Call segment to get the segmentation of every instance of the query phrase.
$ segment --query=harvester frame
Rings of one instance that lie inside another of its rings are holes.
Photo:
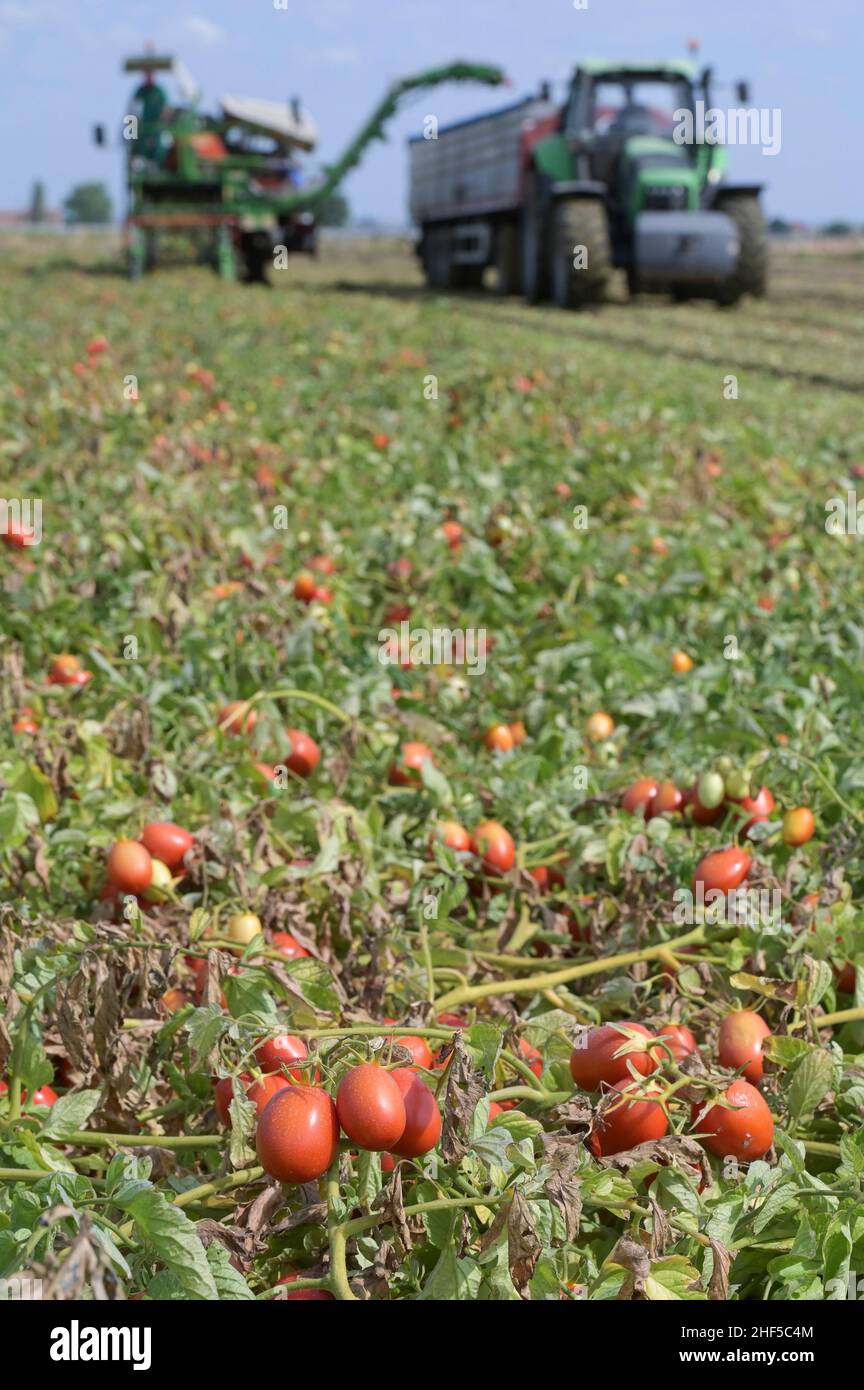
[[[304,189],[291,186],[293,151],[313,149],[318,132],[296,101],[286,104],[223,97],[221,117],[202,115],[198,109],[199,94],[184,68],[173,57],[147,54],[125,60],[124,71],[144,73],[144,83],[134,95],[140,112],[126,122],[128,209],[123,229],[129,275],[135,279],[157,263],[159,232],[189,232],[197,237],[202,253],[226,280],[235,279],[241,265],[248,280],[263,280],[277,246],[289,253],[316,254],[316,212],[358,162],[370,141],[384,138],[384,126],[409,92],[451,81],[475,81],[495,86],[507,80],[498,67],[458,61],[396,81],[337,161],[326,168],[320,181]],[[156,72],[170,72],[179,80],[186,103],[172,108],[153,80]],[[104,127],[96,126],[96,143],[105,144]],[[270,149],[261,150],[261,138],[269,140]]]

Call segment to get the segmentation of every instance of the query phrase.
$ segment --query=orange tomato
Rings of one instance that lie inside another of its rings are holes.
[[[107,873],[110,884],[120,892],[134,894],[141,893],[150,886],[153,874],[153,867],[151,855],[143,845],[131,839],[121,839],[116,842],[109,853],[107,861]]]
[[[812,812],[806,805],[787,811],[783,818],[782,825],[782,838],[786,844],[796,847],[802,845],[811,839],[815,831],[815,820]]]
[[[696,867],[694,878],[694,887],[698,890],[698,884],[702,884],[704,895],[715,890],[725,894],[737,888],[746,878],[752,863],[750,856],[743,849],[733,846],[726,849],[710,852],[702,857]]]
[[[314,599],[318,585],[314,574],[309,571],[301,571],[295,580],[293,591],[294,597],[305,603],[309,603]]]
[[[407,742],[402,745],[401,752],[401,759],[390,764],[389,781],[391,785],[401,786],[416,785],[420,782],[420,770],[425,760],[435,761],[432,751],[428,746],[420,742]]]
[[[614,722],[609,714],[601,710],[592,714],[586,722],[586,735],[593,742],[603,741],[611,736],[615,727]]]
[[[503,723],[499,723],[490,727],[485,734],[484,742],[487,749],[504,752],[512,750],[514,743],[512,731],[509,725]]]
[[[471,846],[473,852],[482,859],[483,867],[490,873],[505,873],[512,869],[515,859],[515,844],[509,832],[498,822],[489,820],[481,823],[472,831]]]
[[[632,814],[640,813],[644,816],[647,812],[648,805],[657,794],[659,785],[651,778],[643,777],[630,784],[625,790],[622,796],[621,803],[622,808]]]
[[[310,776],[320,760],[320,750],[312,737],[301,731],[289,728],[286,732],[291,745],[291,754],[285,761],[285,765],[296,774],[304,778]]]
[[[430,839],[440,838],[447,847],[455,851],[464,852],[469,851],[471,844],[471,838],[467,830],[456,821],[445,821],[439,822]]]
[[[217,716],[217,725],[223,728],[225,733],[238,734],[252,731],[257,721],[257,714],[254,708],[248,710],[244,716],[242,712],[246,701],[231,701],[219,709]]]

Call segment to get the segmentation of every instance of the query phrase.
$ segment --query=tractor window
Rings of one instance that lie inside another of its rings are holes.
[[[598,81],[595,85],[591,124],[595,133],[602,136],[652,135],[670,138],[674,127],[674,112],[691,104],[692,100],[686,83],[676,82],[634,80]]]

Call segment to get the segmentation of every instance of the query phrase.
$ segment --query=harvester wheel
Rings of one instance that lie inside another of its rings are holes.
[[[497,230],[496,264],[497,276],[497,293],[502,296],[520,294],[522,287],[522,253],[519,222],[508,222],[500,225]]]
[[[547,200],[544,196],[543,176],[533,171],[526,178],[522,222],[522,275],[524,296],[529,303],[539,303],[549,297],[548,239],[546,225]]]
[[[739,233],[740,249],[737,264],[733,275],[718,292],[717,299],[721,305],[729,306],[737,302],[744,293],[763,298],[766,293],[768,252],[767,230],[761,205],[755,196],[731,194],[727,197],[718,199],[716,207],[735,221]]]
[[[611,270],[611,251],[607,215],[602,199],[577,197],[560,199],[554,208],[553,234],[552,297],[559,308],[574,309],[603,299]]]

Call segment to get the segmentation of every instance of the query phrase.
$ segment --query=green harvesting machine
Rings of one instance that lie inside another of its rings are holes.
[[[459,61],[398,80],[390,89],[340,157],[317,182],[305,184],[300,159],[316,147],[318,128],[297,99],[286,102],[227,96],[221,99],[219,115],[206,115],[199,110],[200,92],[184,65],[172,56],[147,53],[126,59],[123,70],[139,78],[122,130],[126,153],[128,207],[125,228],[129,275],[137,278],[158,264],[160,237],[180,232],[195,239],[202,259],[209,261],[224,279],[263,280],[278,248],[286,253],[315,254],[317,241],[316,213],[358,162],[370,141],[384,138],[384,125],[410,93],[451,81],[473,81],[495,86],[507,80],[501,70],[492,66]],[[106,145],[105,126],[97,125],[93,134],[97,145]],[[172,77],[179,94],[170,99],[163,82]]]

